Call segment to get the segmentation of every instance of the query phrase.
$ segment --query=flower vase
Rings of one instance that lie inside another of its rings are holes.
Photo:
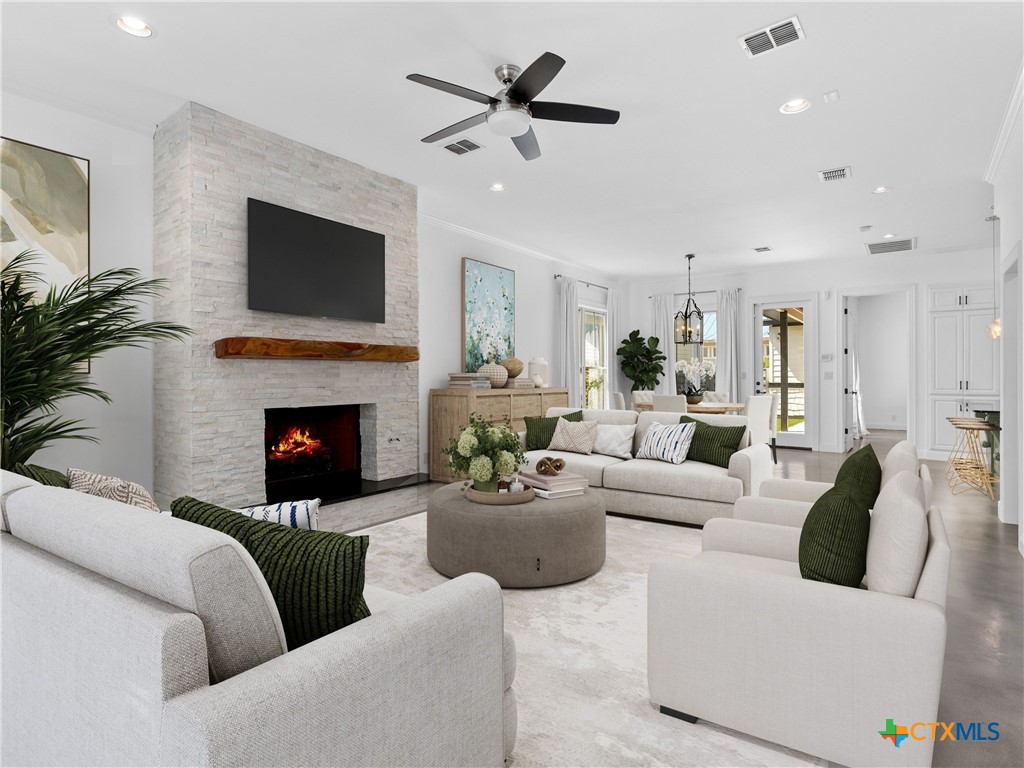
[[[485,482],[474,480],[472,486],[474,490],[487,493],[497,493],[499,480],[496,478]]]

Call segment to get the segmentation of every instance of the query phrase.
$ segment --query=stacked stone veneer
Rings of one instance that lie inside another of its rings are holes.
[[[183,493],[228,506],[255,503],[265,498],[264,408],[360,403],[363,477],[378,480],[418,472],[418,363],[215,358],[214,341],[234,335],[412,345],[418,344],[417,194],[416,187],[190,102],[158,127],[154,139],[154,274],[168,282],[168,291],[155,304],[156,317],[189,325],[195,333],[186,343],[159,343],[155,357],[155,494],[162,505]],[[247,200],[249,196],[386,235],[386,324],[330,320],[248,310],[247,305]]]

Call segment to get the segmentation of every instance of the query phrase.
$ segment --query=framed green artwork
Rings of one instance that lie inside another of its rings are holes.
[[[514,354],[515,316],[515,271],[463,257],[463,300],[464,320],[463,327],[464,357],[463,366],[465,372],[475,372],[486,362],[497,362]]]
[[[43,279],[37,290],[43,295],[51,286],[60,288],[90,273],[89,194],[89,160],[4,137],[0,141],[0,244],[4,266],[21,251],[32,250],[37,254],[36,269]]]

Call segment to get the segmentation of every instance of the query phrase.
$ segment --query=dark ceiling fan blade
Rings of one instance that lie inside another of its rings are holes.
[[[409,74],[407,79],[442,91],[487,105],[498,102],[497,98],[467,88],[434,78],[418,74]]]
[[[486,120],[486,112],[484,112],[466,119],[443,129],[420,140],[425,143],[432,143],[448,137],[485,122]]]
[[[512,140],[518,150],[527,161],[539,158],[541,154],[537,138],[531,126],[527,132],[517,137],[512,137]]]
[[[528,103],[542,91],[558,73],[566,63],[562,58],[547,51],[521,73],[507,92],[507,96],[512,100],[521,103]]]
[[[582,123],[605,124],[614,124],[619,120],[620,112],[613,110],[588,106],[554,102],[535,101],[530,104],[530,110],[534,118],[541,119]]]

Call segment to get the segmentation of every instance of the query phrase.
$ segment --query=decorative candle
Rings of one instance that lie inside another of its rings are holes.
[[[509,486],[509,493],[520,493],[524,491],[525,487],[523,483],[517,475],[514,475]]]

